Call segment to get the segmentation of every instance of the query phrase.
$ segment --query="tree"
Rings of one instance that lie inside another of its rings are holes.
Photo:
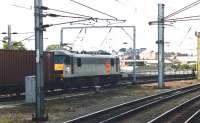
[[[51,44],[53,45],[48,45],[46,49],[46,51],[48,51],[55,50],[60,48],[60,45],[56,44]]]
[[[122,48],[118,50],[120,51],[118,52],[126,52],[126,48]]]
[[[190,69],[196,70],[196,64],[194,64],[190,66],[192,68]]]
[[[17,50],[26,50],[26,49],[23,43],[21,42],[13,41],[12,44],[12,49]],[[4,41],[3,42],[3,49],[8,49],[8,42]]]
[[[104,55],[112,55],[108,52],[103,50],[98,50],[98,53]]]

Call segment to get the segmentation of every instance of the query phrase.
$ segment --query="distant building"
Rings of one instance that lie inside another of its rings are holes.
[[[147,50],[147,49],[143,51],[139,54],[139,58],[142,60],[148,60],[146,59],[151,60],[152,60],[156,59],[156,52],[151,50]]]
[[[176,63],[185,64],[195,64],[197,60],[197,56],[192,56],[187,54],[171,52],[167,52],[164,54],[165,58],[165,64],[169,64],[167,65],[174,64],[178,64]],[[158,52],[151,50],[149,50],[145,48],[139,48],[141,49],[136,49],[136,59],[139,60],[144,60],[148,63],[146,64],[152,64],[149,66],[154,66],[154,63],[156,66],[158,57]],[[122,52],[117,54],[119,55],[120,54],[121,61],[122,60],[129,60],[133,59],[133,50],[131,49],[127,49],[126,52]]]
[[[196,64],[197,60],[197,56],[177,56],[176,58],[179,63],[182,64]]]
[[[133,59],[133,49],[132,48],[126,49],[122,48],[118,53],[119,56],[122,57],[124,58],[122,59]],[[136,59],[140,59],[139,54],[147,49],[145,48],[139,48],[141,49],[136,49],[135,52]]]

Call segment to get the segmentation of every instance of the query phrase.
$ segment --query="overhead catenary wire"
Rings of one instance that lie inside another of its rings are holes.
[[[168,15],[163,18],[164,20],[164,22],[168,22],[172,23],[180,21],[190,21],[199,20],[199,18],[191,18],[194,17],[198,17],[196,16],[192,16],[179,18],[171,19],[170,18],[176,15],[181,13],[182,12],[187,10],[199,4],[200,4],[200,0],[198,0],[194,2],[176,11]],[[149,25],[157,24],[159,22],[157,21],[151,21],[150,20]]]
[[[44,11],[43,17],[48,17],[46,16],[53,17],[58,17],[69,18],[74,19],[78,19],[80,20],[76,20],[65,22],[54,24],[49,24],[43,25],[43,29],[45,30],[45,28],[58,25],[69,24],[71,25],[76,23],[77,24],[83,24],[79,22],[82,22],[92,20],[92,21],[97,22],[98,20],[103,21],[113,21],[122,22],[122,23],[126,21],[126,20],[117,19],[116,21],[116,19],[104,18],[93,17],[89,16],[85,16],[85,15],[83,16],[79,14],[75,14],[75,15],[79,15],[80,16],[76,16],[62,15],[53,13],[45,12]],[[41,8],[44,10],[54,10],[56,9],[52,9],[44,6]],[[65,11],[60,10],[56,10],[60,12],[61,11],[65,13],[69,13],[68,14],[70,13]],[[94,25],[92,24],[86,24],[89,25]],[[86,25],[85,23],[84,25]]]
[[[181,42],[180,42],[178,46],[181,46],[182,44],[185,40],[192,28],[191,26],[186,33],[184,37]]]
[[[18,33],[18,31],[16,34],[26,34],[35,33],[33,32],[20,32]]]
[[[89,26],[94,26],[94,23],[87,23],[89,24],[85,23],[77,22],[79,23],[75,23],[76,24]],[[74,23],[71,24],[72,26],[73,24]]]
[[[10,34],[28,34],[33,33],[35,32],[13,32]],[[7,34],[7,32],[3,32],[0,34]]]
[[[82,27],[75,38],[73,43],[75,43],[79,37],[83,30],[83,29]]]
[[[185,40],[186,42],[186,39],[188,35],[191,31],[192,30],[192,26],[190,26],[183,38],[178,45],[180,48],[179,48],[175,51],[177,52],[181,50],[184,50],[182,49],[181,49],[181,45],[182,45]]]
[[[35,36],[36,35],[33,35],[29,36],[17,42],[21,42],[29,39]]]
[[[86,18],[86,17],[78,16],[74,16],[62,15],[52,13],[48,13],[46,12],[42,15],[45,17],[49,16],[50,17],[56,17],[69,18],[76,18],[78,19],[83,18],[81,19]],[[87,18],[88,18],[89,17],[87,17]]]
[[[176,18],[166,19],[165,18],[164,22],[168,22],[173,23],[181,21],[195,21],[200,20],[200,15],[196,15],[192,16],[189,16]],[[156,24],[159,22],[157,21],[153,21],[149,22],[149,25]],[[165,25],[166,25],[166,24],[165,23]]]
[[[82,18],[78,20],[65,22],[54,24],[49,24],[43,25],[43,28],[47,28],[48,27],[60,25],[67,24],[71,24],[71,25],[78,22],[82,22],[90,20],[97,22],[99,20],[110,21],[113,20],[111,21],[116,21],[120,22],[118,21],[124,22],[127,20],[119,20],[111,19],[97,18],[89,17],[91,18]]]
[[[53,17],[57,17],[70,18],[83,19],[97,20],[102,20],[109,21],[113,21],[124,22],[127,20],[117,19],[119,20],[106,18],[90,17],[86,17],[74,16],[68,16],[62,15],[51,13],[45,13],[44,16],[47,17],[45,16]]]
[[[170,22],[175,23],[173,22],[178,22],[183,21],[181,22],[186,21],[195,21],[200,20],[200,18],[192,18],[190,19],[178,19],[174,20],[176,19],[172,20],[174,19],[169,20],[165,20],[165,22]]]
[[[113,28],[110,28],[103,40],[100,45],[101,47],[103,45],[110,33],[112,29]]]
[[[86,18],[88,19],[83,19],[74,21],[62,22],[63,23],[50,24],[43,25],[43,28],[45,28],[53,26],[62,25],[66,24],[70,24],[78,22],[81,22],[86,21],[91,19]]]
[[[45,6],[42,6],[41,9],[46,10],[50,10],[59,12],[63,13],[72,14],[70,15],[75,15],[83,17],[87,17],[87,18],[92,16],[82,15],[84,14],[79,14],[71,12],[61,10],[57,9],[50,8]]]
[[[93,8],[88,6],[76,1],[72,0],[69,0],[75,3],[85,7],[92,10],[102,14],[108,16],[117,20],[117,18],[111,15],[106,13]]]
[[[9,4],[12,6],[25,9],[30,10],[32,10],[32,6],[28,7],[19,5],[13,4]]]
[[[36,35],[33,35],[29,36],[19,41],[13,43],[17,44],[24,41],[29,39],[35,36]],[[5,40],[0,40],[0,41],[4,41]]]
[[[101,20],[113,20],[125,22],[127,20],[119,19],[115,18],[117,17],[112,16],[113,19],[103,18],[94,17],[81,14],[74,13],[66,11],[55,9],[49,8],[45,6],[43,6],[42,9],[47,10],[51,10],[64,13],[69,14],[76,15],[78,16],[68,16],[51,13],[47,13],[46,11],[47,14],[43,16],[57,17],[62,17],[77,18],[91,18]],[[106,14],[105,12],[104,14]]]
[[[200,0],[198,0],[194,2],[176,11],[172,13],[165,17],[163,18],[166,19],[167,19],[178,14],[191,8],[199,4],[200,4]]]
[[[123,27],[121,28],[126,35],[132,40],[133,40],[133,38]]]
[[[196,18],[200,17],[200,15],[197,15],[193,16],[189,16],[176,18],[169,19],[165,19],[166,21],[169,20],[176,20],[183,19]]]
[[[54,26],[66,24],[71,24],[69,25],[76,24],[82,24],[81,22],[90,21],[92,21],[97,22],[98,20],[105,21],[111,21],[124,22],[127,20],[118,19],[115,17],[107,14],[98,10],[92,8],[88,6],[82,4],[75,1],[71,1],[77,3],[77,4],[81,4],[83,6],[98,12],[102,14],[106,15],[110,17],[113,17],[111,18],[101,18],[89,16],[81,14],[74,13],[66,11],[55,9],[44,6],[43,6],[39,9],[43,9],[44,11],[42,16],[45,17],[49,16],[50,17],[60,17],[73,19],[77,19],[78,20],[74,20],[60,23],[52,24],[47,24],[43,25],[43,28],[44,30],[49,27]],[[47,12],[47,10],[48,10],[59,12],[63,12],[61,13],[76,15],[76,16],[63,15]],[[95,25],[90,23],[89,23],[88,25]],[[83,24],[85,25],[86,25],[88,24]]]

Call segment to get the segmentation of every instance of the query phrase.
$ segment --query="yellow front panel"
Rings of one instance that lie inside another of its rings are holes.
[[[64,70],[64,64],[54,64],[54,70],[57,71]]]

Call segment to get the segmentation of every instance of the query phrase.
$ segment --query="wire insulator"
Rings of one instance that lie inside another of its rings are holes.
[[[45,10],[49,10],[49,8],[45,6],[41,6],[41,9]]]
[[[43,25],[42,28],[45,28],[43,29],[50,27],[54,25],[52,24],[45,24],[47,25]]]
[[[47,16],[54,17],[60,17],[60,15],[49,13],[51,14],[47,14]]]

